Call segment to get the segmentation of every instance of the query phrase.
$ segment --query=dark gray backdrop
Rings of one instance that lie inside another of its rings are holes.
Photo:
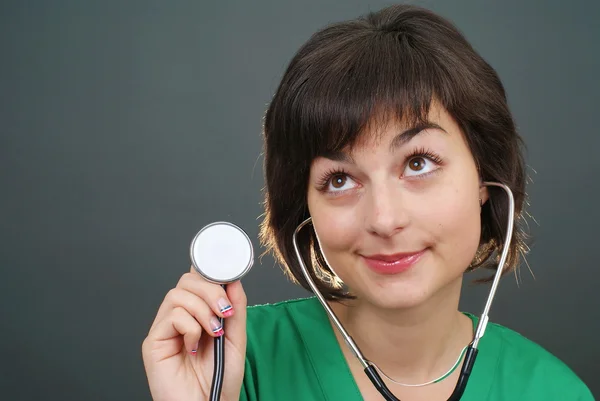
[[[261,210],[262,167],[260,130],[262,115],[289,59],[310,34],[327,23],[357,16],[390,3],[381,1],[316,0],[290,1],[5,1],[0,2],[0,318],[0,400],[149,400],[140,354],[141,343],[165,293],[189,267],[188,244],[197,230],[210,221],[225,219],[238,223],[255,239]],[[600,7],[597,1],[428,1],[420,2],[456,22],[478,50],[497,69],[506,86],[518,125],[529,147],[527,158],[534,184],[529,187],[535,244],[528,259],[536,279],[523,266],[520,286],[512,275],[503,281],[490,318],[523,333],[567,362],[598,394],[600,383],[595,374],[599,352],[597,233],[600,160],[598,136]],[[270,257],[265,257],[243,281],[251,304],[303,296],[307,293],[288,283]],[[487,287],[466,288],[462,308],[479,314]]]

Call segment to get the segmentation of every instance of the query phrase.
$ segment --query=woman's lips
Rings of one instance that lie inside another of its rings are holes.
[[[391,255],[377,255],[363,256],[361,255],[368,267],[377,273],[382,274],[397,274],[407,270],[419,261],[421,257],[425,252],[425,250],[413,253],[399,253]]]

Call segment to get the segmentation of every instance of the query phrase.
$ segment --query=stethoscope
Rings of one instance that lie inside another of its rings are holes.
[[[223,286],[240,279],[249,271],[253,263],[253,251],[252,244],[247,234],[236,225],[226,222],[217,222],[205,226],[195,237],[191,245],[191,257],[194,268],[206,279]],[[484,182],[482,186],[493,186],[501,188],[505,191],[509,199],[507,230],[500,259],[485,306],[478,323],[473,340],[459,358],[458,363],[464,354],[464,359],[456,386],[448,401],[457,401],[461,399],[466,387],[478,353],[478,345],[485,332],[489,320],[488,315],[507,259],[513,233],[514,211],[514,197],[509,187],[503,184],[494,182]],[[306,281],[352,352],[362,365],[365,373],[376,388],[387,401],[399,401],[387,387],[379,374],[377,366],[365,358],[359,348],[345,329],[321,293],[311,277],[298,247],[297,236],[301,229],[312,222],[310,217],[297,226],[292,238],[295,253]],[[214,370],[210,401],[218,401],[221,393],[224,363],[224,337],[214,338]],[[449,375],[457,365],[439,379],[422,385],[438,382]],[[220,317],[220,322],[223,328],[224,319]]]

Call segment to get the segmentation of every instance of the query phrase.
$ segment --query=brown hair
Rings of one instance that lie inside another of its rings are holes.
[[[477,53],[453,24],[430,11],[416,6],[396,5],[357,19],[331,25],[314,34],[299,50],[291,61],[268,109],[264,120],[265,154],[265,213],[260,234],[262,244],[274,254],[292,279],[309,289],[296,260],[292,239],[296,227],[308,217],[307,188],[311,163],[318,156],[354,145],[368,125],[387,121],[391,118],[417,125],[426,120],[431,103],[435,99],[454,117],[464,134],[483,181],[497,181],[507,185],[513,191],[515,202],[515,228],[505,272],[515,269],[526,249],[525,236],[520,222],[525,195],[525,170],[521,142],[508,106],[504,88],[495,70]],[[507,226],[508,200],[502,189],[491,187],[489,200],[482,208],[482,231],[479,249],[468,271],[482,266],[495,270]],[[306,227],[298,235],[299,246],[313,278],[326,299],[350,298],[327,265],[319,249],[313,228]]]

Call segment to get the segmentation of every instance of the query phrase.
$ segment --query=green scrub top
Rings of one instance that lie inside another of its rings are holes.
[[[359,401],[363,399],[338,343],[327,315],[316,297],[312,297],[266,305],[248,307],[247,338],[247,349],[244,378],[240,398],[244,401],[309,401],[316,400],[339,401]],[[569,367],[541,347],[513,331],[497,324],[489,323],[484,336],[478,346],[479,352],[467,386],[461,401],[594,401],[592,393]],[[476,325],[477,319],[474,315],[467,314]]]

